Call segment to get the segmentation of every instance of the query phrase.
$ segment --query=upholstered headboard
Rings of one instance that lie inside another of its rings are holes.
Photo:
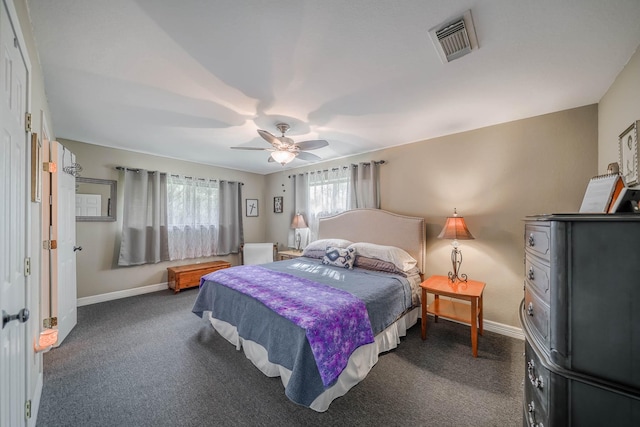
[[[426,235],[424,218],[405,216],[378,209],[354,209],[333,216],[319,219],[318,239],[331,238],[341,238],[356,242],[368,242],[382,245],[395,246],[403,249],[416,259],[419,270],[424,273]]]

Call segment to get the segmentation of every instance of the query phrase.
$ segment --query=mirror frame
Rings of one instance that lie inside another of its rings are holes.
[[[110,186],[110,209],[111,215],[105,216],[76,216],[76,222],[109,222],[116,221],[117,205],[117,181],[113,180],[109,180],[83,177],[76,177],[76,183],[80,183],[101,184]]]

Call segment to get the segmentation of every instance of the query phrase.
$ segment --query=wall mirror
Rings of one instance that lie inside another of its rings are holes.
[[[91,222],[106,221],[116,221],[117,181],[82,177],[76,177],[76,221],[87,221]]]

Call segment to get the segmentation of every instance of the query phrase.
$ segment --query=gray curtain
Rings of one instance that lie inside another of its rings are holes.
[[[306,224],[310,225],[312,217],[310,213],[309,184],[309,173],[294,175],[291,177],[293,185],[294,199],[294,215],[298,213],[302,214]],[[307,229],[301,229],[296,232],[300,232],[301,240],[301,247],[305,247],[310,241],[311,232],[309,228]],[[296,230],[290,229],[289,230],[287,242],[290,248],[296,247],[295,240],[295,236]]]
[[[360,163],[355,167],[351,167],[352,177],[352,184],[355,190],[352,193],[351,208],[371,208],[380,209],[379,180],[379,164],[373,161],[366,163]]]
[[[242,184],[238,182],[221,181],[219,191],[220,198],[219,203],[219,229],[218,236],[217,255],[223,255],[231,253],[239,253],[240,246],[244,241],[243,233],[242,210],[242,189],[241,191]]]
[[[121,173],[120,180],[123,184],[123,224],[118,263],[119,266],[126,266],[146,264],[169,260],[167,228],[167,195],[166,174],[154,171],[124,169]]]

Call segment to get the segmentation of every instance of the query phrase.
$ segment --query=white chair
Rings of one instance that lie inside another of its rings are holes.
[[[243,265],[251,265],[268,263],[275,261],[277,252],[277,244],[269,243],[246,243],[241,246],[241,260]]]

